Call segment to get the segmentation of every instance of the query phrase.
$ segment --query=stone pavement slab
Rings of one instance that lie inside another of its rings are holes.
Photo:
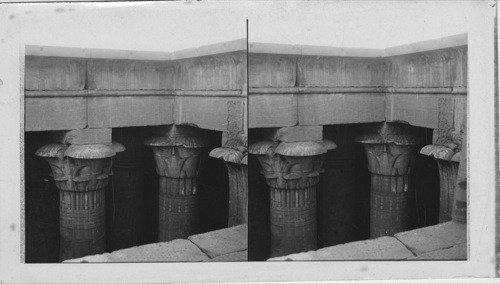
[[[458,244],[465,244],[467,239],[466,228],[466,224],[451,221],[436,225],[396,234],[395,237],[403,243],[416,255],[418,255],[438,250],[448,249]]]
[[[415,256],[399,241],[393,237],[382,237],[377,239],[354,242],[320,249],[316,251],[313,251],[268,259],[272,261],[279,260],[400,260]]]
[[[451,221],[436,225],[427,227],[421,229],[423,233],[434,236],[438,236],[441,238],[446,239],[457,244],[467,243],[467,224]]]
[[[198,247],[188,240],[178,239],[174,241],[151,244],[129,248],[99,255],[88,256],[81,258],[64,261],[67,262],[197,262],[209,260],[209,257],[202,252]]]
[[[416,255],[419,255],[424,253],[441,249],[449,248],[456,245],[456,243],[445,238],[444,238],[438,234],[436,234],[432,229],[425,228],[399,233],[394,236],[405,245],[409,249]]]
[[[198,246],[205,253],[211,258],[239,251],[247,250],[248,246],[248,226],[245,224],[236,226],[219,230],[191,236],[187,238]]]
[[[429,252],[408,258],[408,260],[467,260],[467,243],[461,243],[450,248],[437,250]]]
[[[244,261],[248,261],[248,250],[243,250],[245,251],[240,251],[227,254],[218,256],[212,259],[205,261],[212,262],[225,262]]]
[[[462,260],[467,259],[467,225],[451,221],[432,226],[421,228],[415,230],[398,233],[393,237],[383,237],[375,239],[348,243],[320,249],[316,251],[311,251],[268,259],[272,261],[295,260],[406,260]]]

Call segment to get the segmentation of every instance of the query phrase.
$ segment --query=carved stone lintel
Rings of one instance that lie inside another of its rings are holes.
[[[412,134],[408,126],[395,123],[386,123],[374,125],[372,129],[369,129],[367,134],[357,138],[356,141],[364,144],[365,150],[368,160],[368,168],[371,174],[370,238],[375,238],[383,236],[391,236],[399,232],[411,229],[410,218],[411,178],[411,173],[414,163],[414,149],[418,141]]]
[[[266,141],[257,142],[250,146],[249,153],[256,155],[263,169],[262,173],[270,189],[271,209],[271,251],[270,256],[274,257],[317,249],[316,200],[316,186],[319,181],[325,154],[327,150],[337,148],[333,142],[325,140],[325,142],[303,142],[281,143]]]
[[[198,209],[197,202],[198,178],[204,156],[204,149],[207,145],[207,141],[200,132],[203,132],[192,127],[186,126],[169,125],[155,130],[157,136],[147,139],[144,144],[152,147],[155,161],[157,174],[160,176],[159,183],[159,233],[158,240],[162,242],[180,238],[185,238],[197,232],[198,224]]]
[[[241,224],[248,223],[248,165],[246,151],[246,147],[239,146],[235,149],[224,147],[217,148],[211,151],[210,156],[216,158],[224,160],[228,170],[229,184],[229,204],[228,225],[229,227]]]
[[[440,196],[439,219],[439,223],[446,222],[452,220],[451,216],[453,204],[455,187],[456,183],[460,156],[461,155],[457,148],[453,149],[447,146],[433,145],[427,145],[421,149],[420,153],[426,155],[434,157],[437,163],[440,177]]]
[[[46,145],[38,149],[35,154],[46,159],[50,166],[56,185],[60,190],[60,232],[61,236],[60,257],[61,261],[105,252],[106,248],[105,227],[105,188],[108,184],[109,177],[112,173],[112,157],[116,152],[125,150],[123,146],[116,144],[110,146],[101,144],[81,145],[68,145],[56,143]]]

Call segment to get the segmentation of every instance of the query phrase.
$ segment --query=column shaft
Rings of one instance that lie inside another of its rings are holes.
[[[103,188],[95,191],[83,192],[68,191],[60,190],[60,217],[61,253],[60,258],[63,260],[103,253],[106,251],[105,219],[105,193]]]
[[[236,143],[232,143],[240,147],[220,147],[212,150],[209,155],[214,158],[221,159],[224,161],[228,171],[229,187],[229,198],[228,227],[234,226],[245,223],[248,223],[248,160],[246,144],[240,142]],[[231,144],[231,140],[226,144]]]
[[[457,179],[459,164],[461,153],[460,149],[452,149],[446,146],[440,145],[435,145],[431,144],[426,146],[421,149],[420,153],[432,157],[436,160],[438,167],[440,179],[440,188],[439,223],[450,221],[452,218],[452,213],[455,191],[455,187],[457,183]]]
[[[198,226],[198,208],[197,204],[198,200],[196,193],[197,182],[197,178],[172,178],[160,176],[159,195],[159,241],[168,241],[181,238],[185,238],[196,233]]]
[[[228,170],[229,184],[229,206],[228,225],[229,227],[234,226],[241,224],[248,223],[248,166],[243,164],[237,164],[229,162],[225,162]]]
[[[440,196],[439,219],[439,223],[447,222],[451,220],[452,206],[453,208],[454,192],[457,178],[458,168],[458,162],[436,159],[438,165],[440,180]]]
[[[411,191],[408,190],[410,182],[410,175],[396,176],[386,176],[372,173],[371,178],[371,196],[370,219],[370,236],[374,238],[382,236],[391,236],[399,232],[405,231],[410,229],[410,215],[409,217],[410,207]]]
[[[271,257],[284,255],[292,253],[313,250],[317,249],[316,201],[316,185],[311,187],[296,189],[289,189],[271,188],[271,219],[270,223],[271,227]]]
[[[456,182],[453,200],[452,217],[453,220],[458,222],[465,223],[467,222],[467,158],[467,136],[466,127],[464,127],[462,141],[463,141],[461,154],[459,160],[459,164],[457,174],[457,182]]]

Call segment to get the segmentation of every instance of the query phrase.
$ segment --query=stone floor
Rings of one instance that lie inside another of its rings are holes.
[[[392,237],[383,237],[371,240],[359,241],[324,248],[317,250],[268,259],[270,261],[297,260],[467,260],[467,238],[466,224],[451,222],[436,225],[405,232],[399,233]],[[212,262],[248,261],[248,244],[247,240],[248,228],[246,224],[233,227],[191,236],[186,239],[179,239],[168,242],[157,243],[124,249],[108,253],[69,260],[64,262],[201,262],[205,261]]]
[[[63,262],[200,262],[205,261],[212,262],[217,261],[221,262],[240,261],[247,261],[248,257],[248,244],[247,239],[248,229],[247,224],[191,236],[186,239],[179,239],[168,242],[150,244],[119,250],[110,253],[88,256],[76,259],[68,260]]]
[[[355,242],[323,248],[318,250],[288,255],[269,259],[269,261],[298,260],[467,260],[467,235],[466,224],[461,224],[452,221],[436,225],[399,233],[391,237],[382,237],[375,239]]]

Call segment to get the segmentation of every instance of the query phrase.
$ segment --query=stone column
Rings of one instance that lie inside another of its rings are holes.
[[[178,239],[184,239],[191,235],[197,233],[198,223],[198,208],[197,204],[198,178],[204,156],[204,151],[208,142],[202,130],[193,127],[177,125],[168,125],[170,126],[158,127],[154,129],[155,136],[148,139],[143,143],[152,147],[157,169],[157,173],[160,177],[159,182],[159,232],[158,241],[163,242]]]
[[[50,165],[55,182],[60,191],[60,261],[96,254],[100,254],[106,252],[105,217],[105,188],[108,184],[109,177],[112,173],[112,157],[118,152],[125,150],[123,146],[116,143],[108,145],[101,144],[69,145],[61,143],[56,143],[43,146],[36,151],[35,155],[45,158]]]
[[[332,141],[324,140],[324,142],[281,142],[263,141],[252,144],[249,149],[249,153],[256,155],[263,169],[262,173],[270,190],[271,206],[270,210],[271,222],[271,251],[270,256],[274,257],[317,249],[316,198],[316,186],[319,182],[325,153],[329,149],[333,149],[337,146]]]
[[[241,224],[248,223],[248,161],[246,151],[246,147],[242,146],[235,149],[227,147],[227,145],[224,147],[217,148],[211,151],[209,155],[212,157],[224,160],[228,170],[229,184],[229,204],[228,227],[235,226]]]
[[[464,223],[468,222],[467,221],[467,146],[467,133],[465,124],[467,120],[464,120],[463,134],[462,139],[462,150],[459,159],[459,163],[457,175],[457,181],[455,185],[455,189],[453,199],[452,214],[451,214],[453,221]]]
[[[399,232],[411,229],[411,225],[410,216],[411,212],[410,205],[411,195],[413,190],[411,182],[411,173],[415,160],[414,149],[418,142],[417,138],[412,133],[410,126],[404,124],[384,122],[380,124],[374,124],[369,126],[367,133],[357,138],[357,142],[363,143],[368,161],[368,169],[371,174],[371,195],[370,230],[370,237],[375,238],[383,236],[391,236]]]
[[[457,177],[460,155],[460,151],[456,152],[456,147],[433,145],[427,145],[421,149],[420,153],[425,155],[434,157],[437,163],[440,177],[440,196],[439,219],[439,223],[446,222],[452,220],[451,216],[454,198],[454,194]]]

